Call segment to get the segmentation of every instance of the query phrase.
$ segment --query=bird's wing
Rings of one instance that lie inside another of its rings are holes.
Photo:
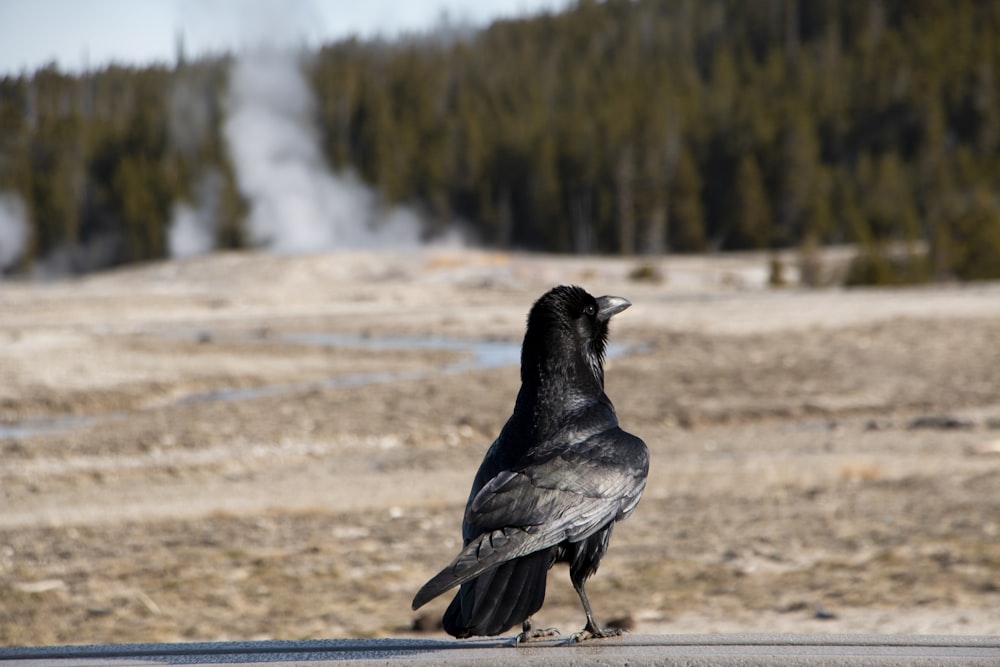
[[[568,541],[576,542],[587,538],[612,521],[622,519],[633,510],[644,488],[648,463],[646,448],[641,440],[615,428],[536,463],[514,471],[502,471],[489,481],[470,502],[466,512],[466,522],[483,532],[468,543],[456,559],[422,587],[412,602],[414,610],[449,589],[470,580],[501,563]]]
[[[412,608],[416,610],[432,599],[452,588],[462,584],[476,577],[490,569],[519,556],[535,552],[552,545],[546,545],[539,540],[541,536],[520,528],[506,527],[484,533],[469,543],[452,563],[439,572],[418,591],[412,603]]]
[[[643,490],[648,469],[648,454],[643,441],[615,427],[590,437],[583,442],[564,448],[536,463],[511,471],[502,471],[489,481],[469,503],[465,517],[467,523],[486,532],[513,525],[544,537],[546,546],[564,541],[579,541],[588,537],[612,520],[620,520],[631,512]]]

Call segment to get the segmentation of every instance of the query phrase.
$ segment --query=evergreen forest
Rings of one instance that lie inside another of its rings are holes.
[[[385,201],[418,209],[431,235],[460,219],[486,247],[550,252],[649,255],[854,244],[860,253],[848,279],[871,284],[1000,278],[1000,2],[994,0],[582,0],[561,12],[501,21],[475,31],[447,30],[386,40],[343,40],[302,56],[300,63],[315,100],[309,110],[320,152],[332,170],[353,172]],[[25,249],[4,271],[28,274],[37,263],[60,254],[69,270],[81,271],[167,257],[167,228],[177,203],[196,202],[205,183],[212,183],[215,248],[251,246],[244,227],[247,208],[224,136],[232,55],[190,60],[179,47],[176,64],[141,68],[113,65],[80,74],[63,73],[53,66],[0,79],[0,194],[20,200],[31,231]]]

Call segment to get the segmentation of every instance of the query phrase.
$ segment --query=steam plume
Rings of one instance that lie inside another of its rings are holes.
[[[25,205],[19,196],[9,193],[0,193],[0,274],[15,264],[21,257],[26,249],[29,238],[29,227]]]
[[[378,196],[351,173],[334,174],[326,164],[320,151],[313,115],[313,98],[295,53],[288,49],[260,48],[239,58],[230,73],[228,116],[224,126],[224,134],[235,169],[238,187],[250,206],[245,230],[252,243],[279,252],[303,252],[341,248],[416,245],[420,238],[420,224],[417,216],[399,207],[382,214]]]
[[[236,184],[249,209],[243,224],[246,239],[255,246],[279,252],[308,252],[332,249],[415,245],[421,240],[422,224],[418,216],[406,207],[386,207],[379,194],[350,172],[334,173],[326,163],[319,144],[313,93],[301,69],[302,45],[315,40],[319,16],[311,0],[293,0],[281,3],[247,0],[228,5],[178,0],[181,15],[193,32],[208,24],[236,29],[243,45],[230,68],[224,108],[223,135],[235,174]],[[218,204],[211,205],[213,186],[199,182],[195,188],[197,202],[175,204],[167,238],[172,257],[184,257],[213,250],[218,224]],[[175,146],[197,145],[197,138],[186,136],[203,125],[204,88],[194,81],[175,90],[174,113],[178,118]],[[458,243],[458,232],[449,232],[448,243]]]
[[[196,189],[196,205],[177,203],[173,207],[167,240],[170,256],[176,258],[184,258],[211,252],[215,247],[218,211],[219,194],[223,186],[223,177],[217,170],[209,170],[201,178]]]

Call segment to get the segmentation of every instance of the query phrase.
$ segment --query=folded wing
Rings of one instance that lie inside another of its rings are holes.
[[[452,587],[461,584],[504,562],[569,541],[577,542],[589,537],[611,522],[625,518],[635,508],[644,487],[649,461],[643,441],[615,427],[518,470],[501,472],[488,482],[468,505],[465,518],[466,524],[482,532],[465,546],[455,560],[424,585],[413,599],[414,610]]]

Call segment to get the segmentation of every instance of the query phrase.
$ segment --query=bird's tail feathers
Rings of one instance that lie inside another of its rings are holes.
[[[548,550],[542,550],[501,564],[463,584],[445,612],[442,621],[445,631],[456,637],[464,637],[500,634],[521,623],[535,613],[542,606],[545,596],[547,572],[553,561],[553,554]]]
[[[412,603],[412,609],[416,610],[434,598],[452,588],[468,581],[506,561],[513,559],[552,545],[539,543],[538,536],[520,528],[505,527],[484,534],[469,543],[453,561],[430,580],[417,592]]]

